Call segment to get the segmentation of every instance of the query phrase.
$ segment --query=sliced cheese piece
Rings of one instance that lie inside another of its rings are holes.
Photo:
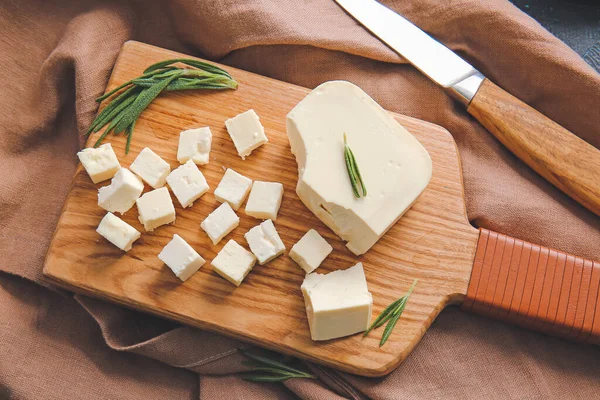
[[[202,127],[204,128],[191,129],[182,131],[180,134],[177,156],[178,161],[182,164],[186,163],[188,160],[192,160],[195,164],[202,165],[209,163],[209,156],[211,148],[212,134],[209,127]]]
[[[308,274],[314,271],[332,251],[333,247],[314,229],[310,229],[291,249],[289,255],[292,259],[302,267],[304,271]]]
[[[138,217],[139,221],[143,224],[146,231],[152,231],[160,226],[174,222],[176,217],[174,206],[168,190],[165,186],[164,187],[148,192],[141,196],[136,202],[139,216]]]
[[[258,116],[254,110],[251,109],[225,121],[225,125],[239,155],[242,159],[251,154],[252,151],[262,145],[268,142],[268,140],[264,132],[264,128],[261,124]]]
[[[228,203],[223,203],[207,216],[201,224],[201,228],[205,231],[211,240],[216,246],[224,237],[239,225],[239,218]]]
[[[154,152],[146,146],[138,155],[134,161],[130,166],[131,171],[137,175],[152,188],[157,189],[164,186],[167,177],[170,172],[170,165]]]
[[[363,254],[373,246],[385,233],[413,204],[429,182],[432,172],[432,162],[425,148],[387,112],[357,86],[345,81],[331,81],[318,86],[297,105],[287,116],[287,130],[292,152],[297,159],[299,175],[296,191],[299,197],[309,209],[347,243],[347,247],[356,255]],[[367,197],[355,198],[353,193],[344,158],[344,133],[353,152],[368,193]]]
[[[257,258],[261,266],[280,255],[285,251],[285,246],[278,234],[271,220],[266,220],[248,231],[245,236],[251,250]]]
[[[142,181],[139,178],[126,168],[120,168],[111,181],[110,185],[102,187],[98,190],[98,205],[104,209],[111,212],[118,212],[122,214],[128,211],[135,203],[140,196],[144,188]]]
[[[86,148],[77,153],[77,155],[84,168],[94,183],[98,183],[114,177],[120,166],[118,159],[110,143],[106,143],[97,148]]]
[[[259,219],[270,219],[275,221],[281,204],[283,193],[283,184],[276,182],[271,182],[255,181],[252,186],[248,200],[245,209],[246,214]]]
[[[120,249],[127,252],[131,249],[134,241],[140,238],[140,232],[110,212],[108,212],[101,221],[96,231],[107,240]]]
[[[186,208],[191,205],[196,200],[209,190],[209,186],[206,181],[205,177],[192,160],[188,160],[185,164],[172,171],[166,178],[168,184],[183,208]]]
[[[230,282],[237,286],[239,286],[255,264],[256,260],[255,256],[233,240],[229,240],[213,260],[211,264],[213,267],[214,271]]]
[[[224,203],[225,202],[229,203],[233,210],[237,211],[244,201],[252,186],[252,180],[240,174],[233,170],[228,168],[218,186],[215,190],[214,193],[215,198],[220,202]]]
[[[166,264],[181,281],[185,281],[196,272],[205,264],[205,260],[182,238],[175,233],[172,239],[162,250],[157,257]]]
[[[306,276],[301,287],[305,303],[312,340],[327,340],[346,336],[365,331],[369,326],[371,318],[372,304],[372,296],[368,289],[362,263],[358,263],[347,270],[337,270],[325,275],[313,273]]]

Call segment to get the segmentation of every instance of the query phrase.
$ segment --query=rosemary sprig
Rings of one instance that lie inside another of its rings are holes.
[[[269,358],[249,353],[242,349],[239,349],[240,353],[249,359],[242,364],[252,368],[251,374],[247,375],[242,379],[252,382],[281,382],[293,378],[302,378],[315,379],[314,375],[305,372],[291,367],[281,362],[276,361]]]
[[[365,197],[367,196],[367,190],[361,175],[354,155],[352,151],[347,143],[346,133],[344,133],[344,155],[345,161],[353,192],[356,198]],[[358,191],[360,187],[361,191]]]
[[[93,146],[98,147],[112,130],[115,134],[124,133],[127,139],[125,151],[128,154],[135,123],[140,115],[157,96],[164,91],[172,91],[202,89],[236,89],[238,85],[228,72],[214,65],[197,60],[187,59],[171,59],[156,63],[146,68],[142,75],[124,83],[96,99],[98,103],[115,96],[110,102],[96,117],[84,135],[95,133],[106,127],[104,131]],[[183,64],[188,67],[176,67],[177,63]]]
[[[378,317],[371,325],[364,334],[363,337],[367,336],[371,331],[387,323],[380,341],[380,348],[387,341],[403,312],[406,306],[409,297],[417,283],[417,279],[416,278],[406,294],[389,305]]]

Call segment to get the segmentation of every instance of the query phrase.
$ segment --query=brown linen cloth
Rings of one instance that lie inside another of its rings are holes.
[[[41,264],[76,167],[75,153],[82,144],[79,134],[88,126],[98,108],[93,99],[103,91],[120,46],[130,38],[206,58],[311,88],[326,80],[347,79],[362,87],[386,108],[445,126],[454,135],[462,156],[468,215],[473,224],[594,259],[600,259],[600,220],[545,182],[508,152],[438,88],[364,30],[331,0],[275,1],[206,1],[178,0],[170,2],[44,1],[4,0],[0,5],[0,110],[0,323],[0,399],[79,399],[220,398],[236,399],[321,398],[433,399],[442,398],[600,398],[600,350],[533,333],[465,313],[453,307],[444,311],[406,362],[387,377],[376,379],[358,377],[307,363],[319,380],[290,380],[283,384],[250,384],[234,373],[241,370],[238,341],[168,322],[96,300],[42,287]],[[469,60],[495,82],[594,145],[600,148],[600,77],[569,48],[504,0],[406,0],[387,3]]]

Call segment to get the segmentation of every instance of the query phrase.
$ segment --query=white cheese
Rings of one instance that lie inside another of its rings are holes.
[[[110,212],[108,212],[101,221],[96,231],[106,239],[121,250],[128,251],[131,249],[134,241],[140,238],[140,232]]]
[[[205,261],[187,242],[175,233],[172,239],[162,250],[157,257],[166,264],[181,281],[185,281],[196,272],[204,265]]]
[[[225,121],[226,128],[234,144],[239,155],[242,159],[251,154],[252,151],[262,145],[268,142],[268,140],[264,132],[264,128],[261,124],[258,116],[254,110],[251,109]]]
[[[266,220],[248,231],[245,236],[251,250],[257,258],[260,265],[263,265],[275,258],[284,252],[285,246],[278,234],[271,220]]]
[[[310,229],[291,249],[289,255],[292,259],[302,267],[307,274],[313,272],[333,250],[332,246],[314,229]]]
[[[229,203],[232,208],[237,211],[247,196],[252,186],[252,180],[242,175],[231,169],[227,169],[222,179],[214,192],[215,198],[222,203],[225,202]]]
[[[422,145],[387,112],[357,86],[345,81],[334,81],[321,84],[302,100],[287,116],[287,130],[292,152],[297,158],[299,176],[296,190],[299,197],[308,208],[347,243],[347,247],[356,255],[363,254],[373,246],[385,233],[413,204],[429,182],[432,171],[431,159]],[[343,137],[346,132],[348,143],[354,154],[362,177],[368,190],[368,195],[358,199],[354,197],[345,163]]]
[[[254,181],[245,210],[245,214],[261,219],[267,219],[276,220],[279,208],[280,208],[283,194],[283,186],[281,183],[273,182]]]
[[[209,187],[203,174],[192,160],[188,160],[185,164],[172,171],[166,178],[168,184],[183,208],[187,207],[209,190]]]
[[[367,330],[371,320],[372,300],[372,295],[369,293],[362,263],[345,270],[337,270],[325,275],[314,273],[307,275],[301,287],[305,303],[312,340],[327,340],[350,335]]]
[[[207,233],[214,245],[218,244],[223,237],[224,237],[239,225],[239,218],[228,203],[223,203],[207,216],[205,220],[201,224],[201,228]]]
[[[97,148],[86,148],[77,153],[77,155],[84,168],[94,183],[98,183],[111,178],[114,176],[120,167],[120,165],[116,155],[110,143],[106,143]]]
[[[139,216],[138,217],[139,221],[143,224],[146,231],[152,231],[160,226],[174,222],[176,217],[174,206],[168,190],[165,186],[164,187],[148,192],[141,196],[136,202]]]
[[[140,196],[144,188],[142,181],[139,178],[126,168],[120,168],[113,178],[110,184],[99,189],[98,194],[98,205],[104,209],[111,212],[118,212],[122,214],[129,210]]]
[[[141,179],[153,188],[156,189],[164,186],[167,177],[170,171],[170,165],[148,147],[145,147],[138,155],[134,161],[130,166],[131,171],[138,175]]]
[[[204,128],[191,129],[182,131],[180,134],[177,156],[178,161],[182,164],[186,163],[188,160],[192,160],[195,164],[202,165],[209,163],[209,155],[211,148],[212,134],[209,127],[202,127]]]
[[[215,272],[235,285],[239,286],[255,264],[256,260],[255,256],[233,240],[229,240],[226,244],[213,260],[211,263]]]

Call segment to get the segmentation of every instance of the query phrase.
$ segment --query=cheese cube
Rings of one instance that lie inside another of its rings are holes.
[[[104,209],[111,212],[118,212],[122,214],[129,210],[140,196],[144,188],[142,181],[130,171],[125,168],[120,168],[113,178],[110,184],[99,189],[98,194],[98,205]]]
[[[291,249],[289,255],[292,259],[302,267],[307,274],[313,272],[332,251],[333,249],[331,245],[314,229],[310,229]]]
[[[209,155],[211,148],[212,134],[209,127],[204,127],[202,128],[185,130],[180,133],[177,157],[178,161],[182,164],[186,163],[188,160],[192,160],[195,164],[202,165],[209,163]]]
[[[86,148],[77,153],[77,155],[84,168],[94,183],[98,183],[111,178],[114,176],[120,167],[119,162],[114,152],[110,143],[106,143],[97,148]]]
[[[140,232],[110,212],[108,212],[101,221],[96,231],[106,239],[121,250],[128,251],[131,249],[134,241],[140,238]]]
[[[312,340],[327,340],[346,336],[365,331],[369,327],[372,309],[372,295],[369,293],[362,263],[358,262],[355,266],[345,270],[337,270],[325,275],[313,273],[306,276],[301,287],[305,303]]]
[[[229,233],[239,225],[239,218],[228,203],[223,203],[212,212],[207,217],[201,224],[201,228],[206,232],[211,240],[215,245],[219,243],[221,239]]]
[[[226,128],[234,144],[239,155],[242,159],[251,154],[252,151],[262,145],[268,142],[268,140],[264,132],[264,128],[261,124],[258,115],[251,109],[225,121]]]
[[[187,242],[178,235],[174,234],[173,238],[162,250],[157,257],[166,264],[181,281],[185,281],[196,272],[204,265],[205,261]]]
[[[283,194],[283,184],[276,182],[269,182],[255,181],[252,186],[252,187],[245,210],[245,214],[261,219],[267,219],[276,220],[279,208],[280,208]]]
[[[183,165],[172,171],[166,178],[167,182],[183,208],[189,207],[192,203],[209,190],[209,187],[204,176],[193,161],[189,160]]]
[[[245,235],[247,241],[251,250],[257,258],[260,265],[263,265],[275,258],[284,252],[285,246],[278,234],[271,220],[267,220],[249,230]]]
[[[162,187],[166,183],[166,178],[170,171],[170,165],[148,147],[145,147],[138,155],[134,161],[130,166],[131,171],[138,175],[142,180],[155,189]]]
[[[148,192],[141,196],[136,202],[139,215],[138,219],[143,224],[146,231],[152,231],[162,225],[174,222],[176,217],[174,207],[168,190],[165,186],[164,187]]]
[[[215,272],[235,285],[239,286],[255,264],[256,260],[255,256],[233,240],[229,240],[226,244],[213,260],[211,263]]]
[[[223,177],[214,193],[216,199],[221,202],[228,202],[234,210],[238,210],[248,194],[252,186],[252,180],[242,175],[231,169],[227,169]]]

